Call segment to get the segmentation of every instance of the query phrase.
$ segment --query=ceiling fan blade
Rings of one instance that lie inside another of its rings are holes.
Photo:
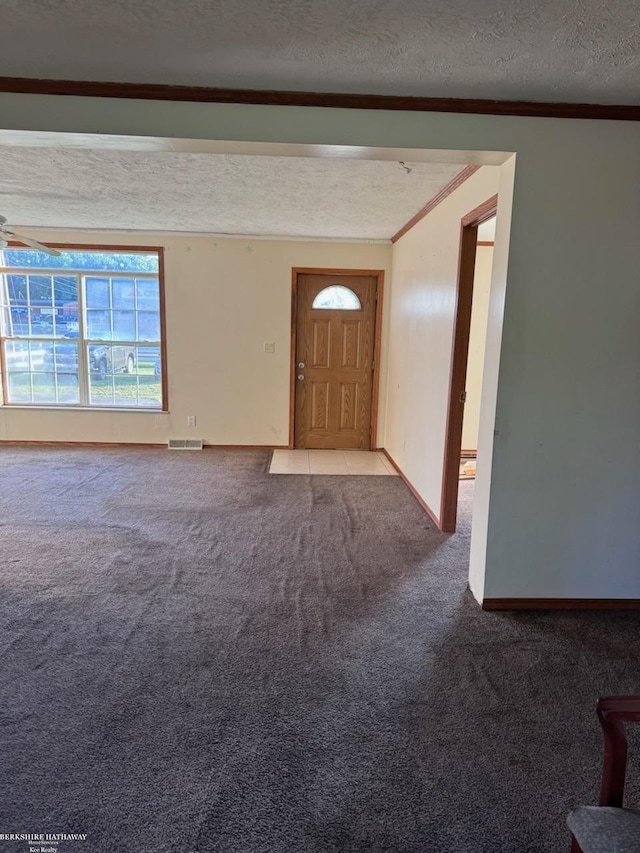
[[[54,256],[60,256],[61,252],[56,249],[46,246],[34,239],[15,232],[3,232],[14,238],[35,250],[44,252],[49,255]]]

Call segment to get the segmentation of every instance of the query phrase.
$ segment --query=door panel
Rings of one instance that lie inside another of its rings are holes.
[[[311,405],[310,428],[313,431],[326,433],[329,423],[329,382],[323,382],[311,381],[311,387],[312,391],[311,396]]]
[[[360,328],[361,324],[358,320],[352,321],[342,321],[342,359],[341,368],[348,368],[359,369],[360,365]]]
[[[311,274],[298,274],[297,285],[295,414],[295,446],[301,448],[321,448],[368,449],[372,446],[370,437],[377,280],[375,276]],[[312,308],[314,300],[322,290],[336,284],[347,288],[357,296],[357,301],[341,290],[341,304],[360,307],[339,308],[335,307]]]
[[[357,412],[358,390],[357,383],[341,383],[341,391],[339,427],[341,432],[347,430],[355,430],[357,427]]]
[[[313,339],[312,355],[309,361],[309,367],[318,368],[330,368],[331,328],[330,320],[322,320],[312,319]]]

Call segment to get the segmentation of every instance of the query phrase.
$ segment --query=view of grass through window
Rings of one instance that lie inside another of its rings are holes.
[[[28,249],[5,249],[0,252],[0,326],[5,404],[77,407],[162,408],[161,310],[158,254],[154,252],[63,251],[59,258]]]

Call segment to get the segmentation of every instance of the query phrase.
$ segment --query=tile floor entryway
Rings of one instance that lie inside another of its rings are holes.
[[[383,453],[377,452],[342,450],[274,450],[270,467],[269,473],[274,474],[349,475],[397,475],[396,471]]]
[[[461,456],[460,465],[460,472],[459,479],[464,480],[475,479],[476,475],[476,458],[468,455]]]

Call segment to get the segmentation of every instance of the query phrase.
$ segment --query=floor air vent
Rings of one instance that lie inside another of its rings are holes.
[[[168,445],[168,449],[177,450],[203,450],[203,439],[181,439],[175,438],[173,439],[169,439]]]

